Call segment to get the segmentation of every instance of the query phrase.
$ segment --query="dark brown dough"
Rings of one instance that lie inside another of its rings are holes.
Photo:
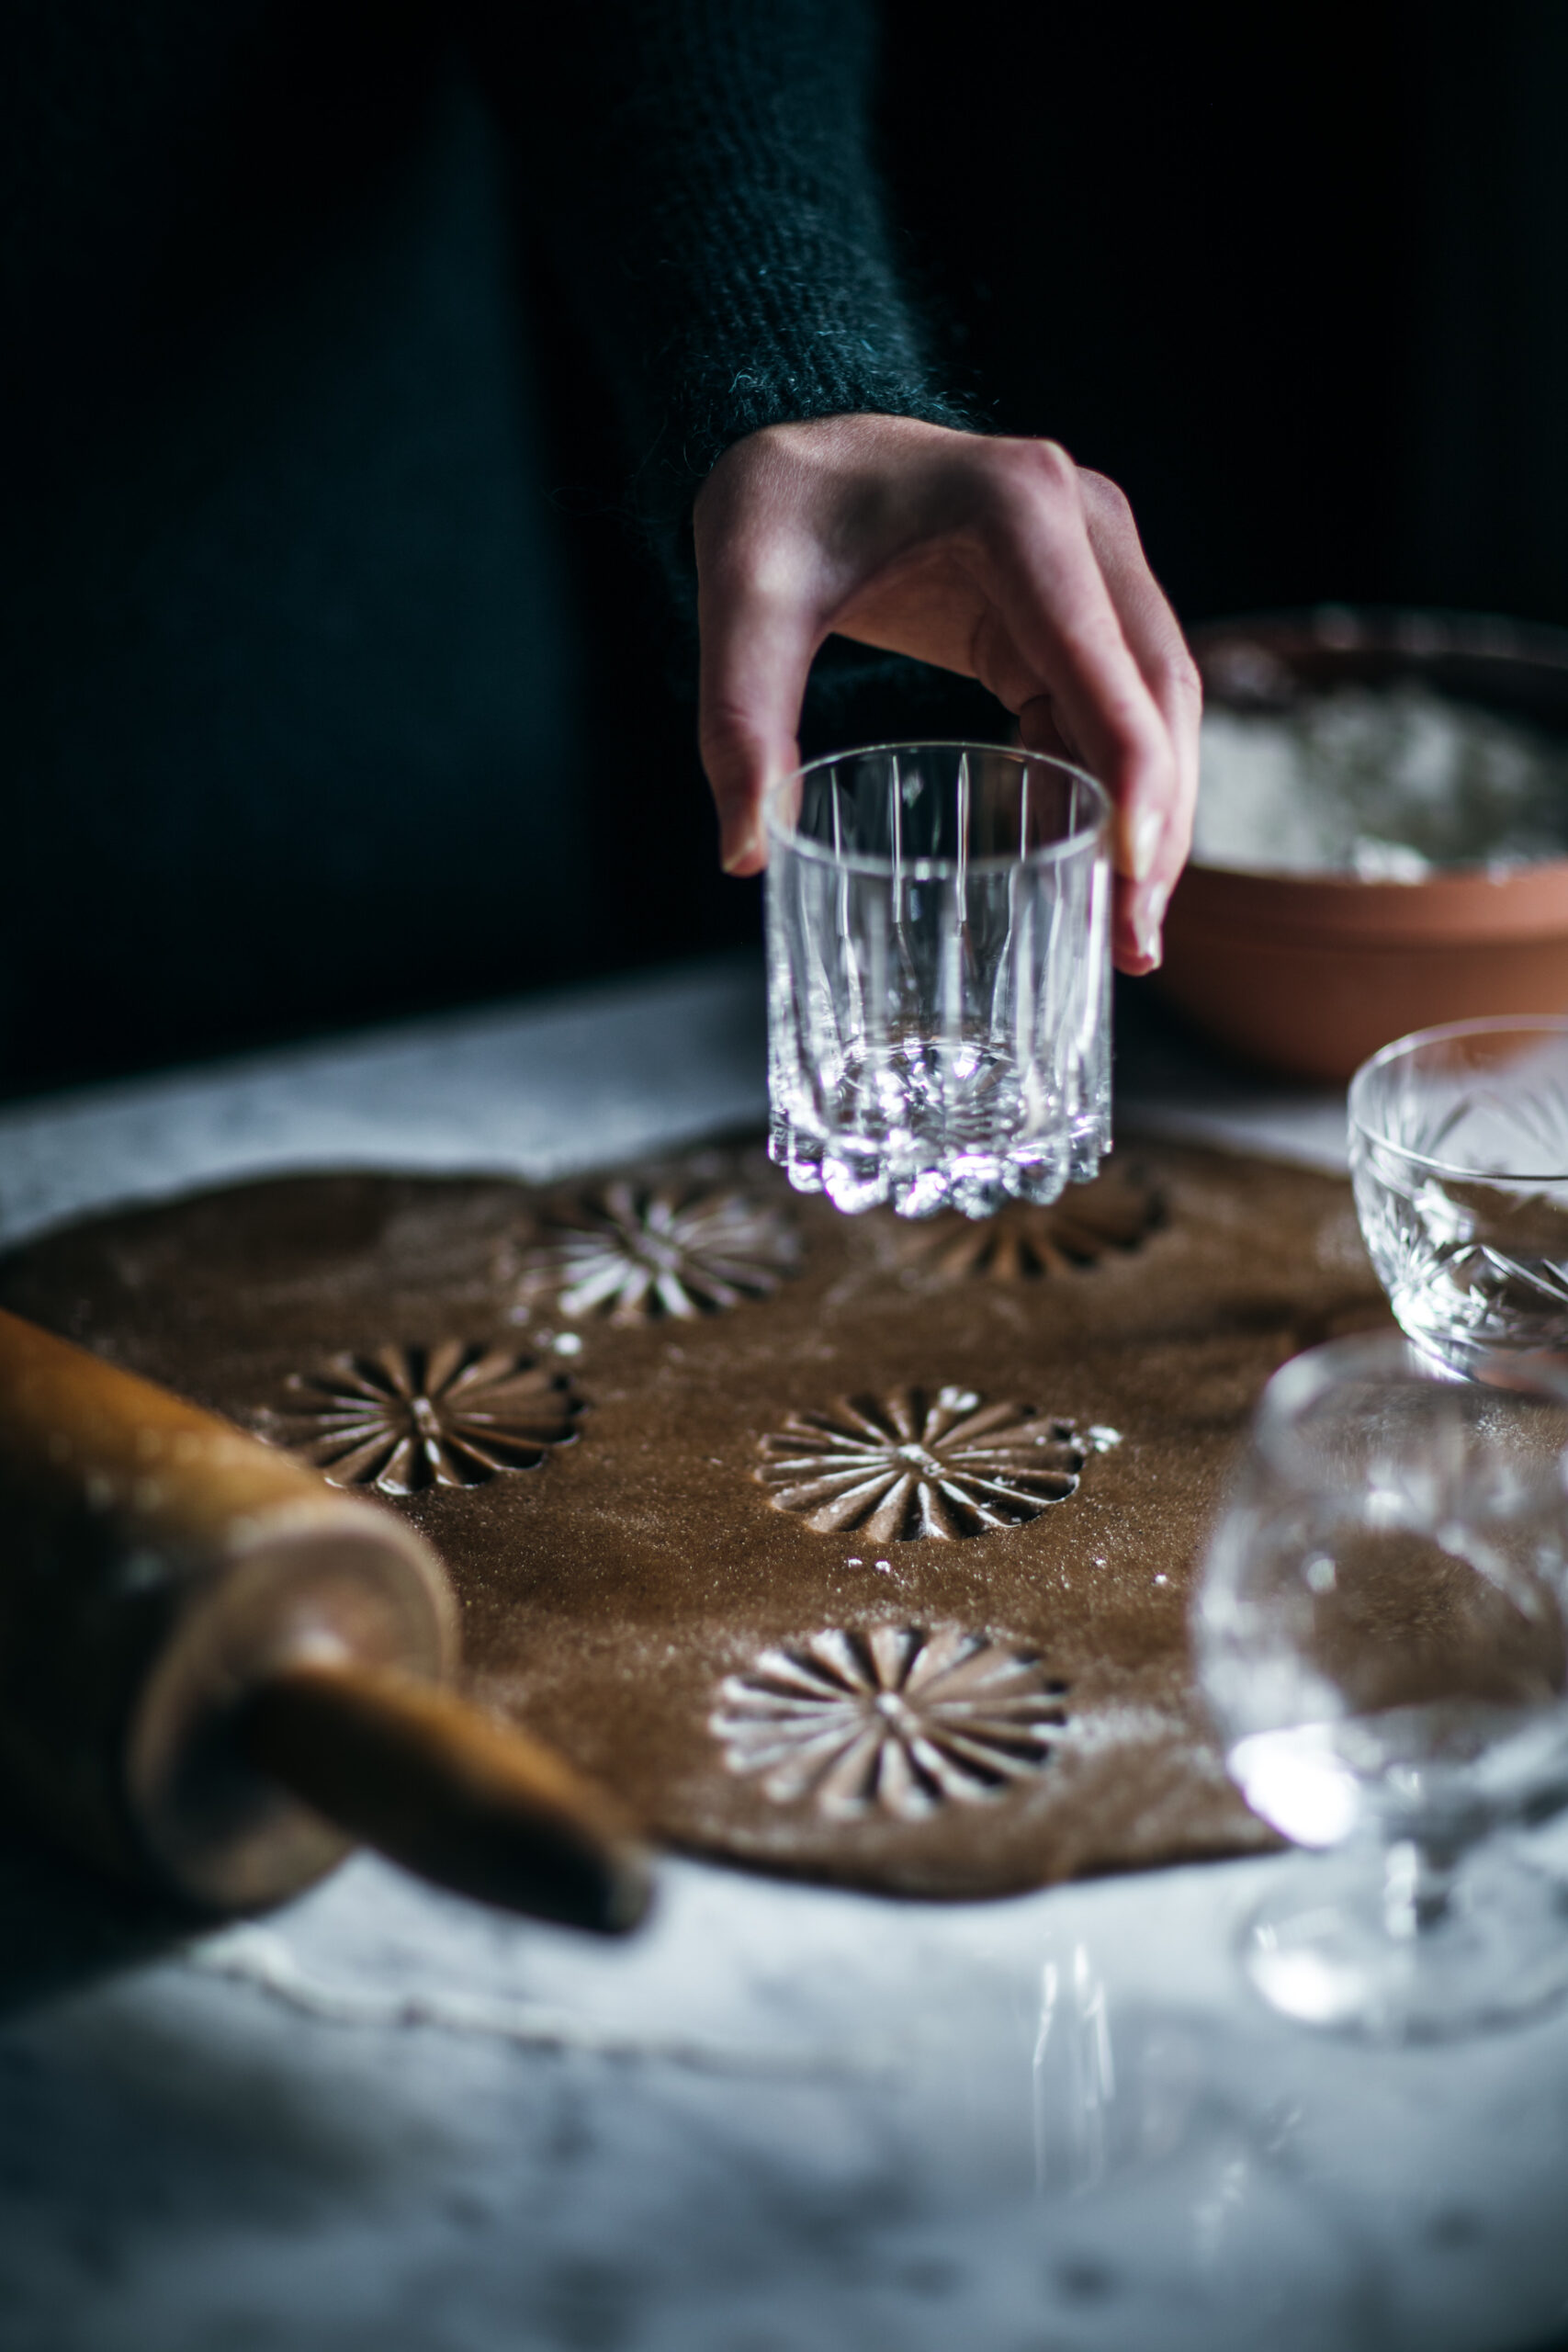
[[[1067,1204],[1062,1250],[913,1250],[908,1227],[793,1198],[757,1152],[715,1153],[546,1193],[503,1181],[346,1175],[266,1182],[105,1218],[46,1238],[0,1261],[0,1302],[275,1438],[412,1486],[389,1500],[434,1541],[458,1588],[473,1688],[608,1781],[670,1843],[770,1869],[925,1896],[991,1895],[1078,1873],[1250,1850],[1266,1841],[1227,1783],[1191,1685],[1184,1630],[1191,1577],[1235,1441],[1265,1377],[1290,1354],[1333,1331],[1386,1321],[1343,1182],[1261,1162],[1156,1145],[1123,1153],[1103,1211]]]

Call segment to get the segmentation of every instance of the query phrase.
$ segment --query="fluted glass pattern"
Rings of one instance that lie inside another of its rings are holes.
[[[911,1217],[950,1208],[986,1216],[1010,1198],[1046,1203],[1096,1172],[1110,1144],[1110,887],[1107,801],[1098,784],[1061,761],[990,747],[919,745],[878,748],[817,763],[776,789],[770,813],[769,909],[771,1151],[800,1191],[825,1191],[839,1208],[854,1213],[885,1202]]]

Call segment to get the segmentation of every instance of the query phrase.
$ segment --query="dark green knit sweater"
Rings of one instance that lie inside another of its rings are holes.
[[[696,487],[730,442],[770,423],[870,410],[953,421],[953,408],[934,392],[896,272],[866,145],[873,25],[855,0],[626,0],[612,8],[578,8],[550,27],[548,73],[540,73],[532,11],[501,3],[469,8],[487,85],[508,128],[531,214],[541,222],[620,398],[637,462],[638,503],[660,519],[683,519]]]
[[[548,12],[474,0],[457,17],[382,0],[16,0],[0,28],[0,740],[8,810],[8,914],[0,931],[0,1090],[491,992],[612,959],[588,837],[578,645],[594,613],[570,608],[538,421],[538,382],[592,352],[623,424],[599,489],[638,514],[678,580],[692,492],[725,446],[765,423],[866,408],[946,416],[895,276],[866,147],[867,17],[852,0],[627,0]],[[518,233],[566,284],[587,342],[538,341],[517,294]],[[628,711],[626,765],[673,716]]]

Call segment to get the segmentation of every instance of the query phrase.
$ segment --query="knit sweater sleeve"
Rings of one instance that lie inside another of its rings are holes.
[[[865,0],[583,0],[555,13],[543,44],[534,12],[513,0],[470,0],[469,18],[486,82],[510,131],[527,204],[576,300],[617,393],[630,444],[635,503],[667,548],[707,471],[733,441],[771,424],[868,410],[955,424],[963,418],[940,389],[898,278],[871,148],[868,111],[875,29]]]

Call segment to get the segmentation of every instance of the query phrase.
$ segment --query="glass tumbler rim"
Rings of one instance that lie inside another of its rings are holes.
[[[842,871],[891,878],[896,869],[892,856],[839,849],[806,839],[774,812],[778,796],[788,786],[843,761],[876,755],[945,751],[1007,758],[1024,764],[1055,769],[1087,786],[1099,808],[1094,822],[1076,829],[1056,842],[1040,844],[1020,854],[987,854],[964,858],[919,856],[903,860],[902,872],[916,880],[933,880],[956,875],[961,868],[972,876],[1047,865],[1081,851],[1103,838],[1113,812],[1107,788],[1088,770],[1070,759],[1021,747],[953,739],[926,738],[854,745],[819,756],[774,779],[764,795],[763,817],[770,845]]]
[[[1389,1042],[1359,1067],[1348,1090],[1348,1115],[1350,1126],[1370,1143],[1410,1166],[1440,1177],[1468,1182],[1482,1176],[1496,1183],[1541,1184],[1568,1179],[1568,1164],[1556,1176],[1545,1172],[1487,1169],[1448,1160],[1412,1148],[1387,1133],[1386,1123],[1370,1115],[1365,1105],[1374,1082],[1396,1063],[1426,1046],[1514,1032],[1557,1036],[1568,1043],[1568,1013],[1482,1015],[1421,1029]]]
[[[1273,1467],[1300,1482],[1311,1461],[1298,1427],[1303,1412],[1341,1381],[1359,1377],[1369,1383],[1474,1393],[1477,1388],[1550,1398],[1568,1408],[1568,1362],[1540,1354],[1511,1354],[1495,1351],[1478,1357],[1468,1374],[1457,1372],[1396,1330],[1345,1335],[1300,1352],[1276,1370],[1265,1385],[1252,1417],[1249,1442]]]

